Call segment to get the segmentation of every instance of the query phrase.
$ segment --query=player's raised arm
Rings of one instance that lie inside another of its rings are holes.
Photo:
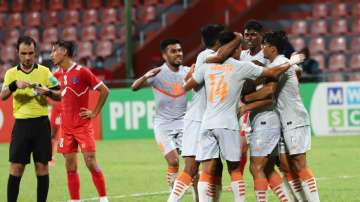
[[[292,56],[291,55],[290,61],[272,68],[268,68],[264,69],[261,75],[263,77],[278,78],[281,74],[285,72],[292,66],[300,63],[304,61],[305,57],[303,54],[296,54]]]
[[[234,51],[237,47],[238,48],[243,39],[243,36],[239,33],[235,33],[236,37],[230,42],[220,47],[217,52],[207,58],[205,62],[208,63],[221,63],[227,59]]]
[[[155,77],[161,70],[162,69],[158,67],[151,70],[146,73],[141,77],[134,81],[131,87],[133,91],[136,91],[148,85],[148,79]]]

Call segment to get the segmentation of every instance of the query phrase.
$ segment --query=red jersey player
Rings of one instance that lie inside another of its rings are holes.
[[[99,114],[104,103],[108,95],[109,91],[105,84],[96,78],[89,69],[75,63],[72,59],[74,52],[74,46],[73,42],[65,41],[59,41],[54,44],[51,55],[54,64],[61,68],[60,85],[62,90],[61,113],[61,132],[58,147],[58,152],[63,154],[65,158],[66,164],[69,191],[72,202],[80,201],[80,183],[79,176],[77,172],[77,161],[76,155],[79,146],[83,154],[86,165],[90,172],[100,198],[100,202],[107,202],[105,183],[103,174],[96,161],[95,154],[95,142],[94,131],[90,120]],[[94,110],[88,109],[89,95],[89,90],[96,90],[100,92],[100,96],[98,99],[97,104]]]

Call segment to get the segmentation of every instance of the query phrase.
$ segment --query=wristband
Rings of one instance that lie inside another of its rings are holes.
[[[18,88],[16,82],[18,81],[14,80],[16,81],[11,82],[9,86],[9,90],[12,92],[16,91],[17,89]]]

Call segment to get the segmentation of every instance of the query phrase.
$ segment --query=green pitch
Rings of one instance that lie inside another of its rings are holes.
[[[103,141],[97,143],[97,158],[101,168],[104,172],[108,189],[108,194],[110,201],[129,202],[135,201],[140,202],[166,202],[168,189],[165,176],[166,168],[165,162],[153,140],[124,140],[122,141]],[[312,149],[308,156],[311,167],[316,177],[317,177],[321,200],[327,202],[351,202],[360,201],[360,136],[344,137],[319,137],[313,138]],[[50,167],[50,188],[48,201],[66,201],[68,198],[67,185],[63,157],[57,154],[55,167]],[[19,202],[31,202],[36,201],[36,179],[34,175],[34,169],[31,164],[26,170],[21,182]],[[84,165],[82,156],[78,156],[79,162],[79,169],[81,184],[81,197],[87,201],[96,201],[97,193],[92,183],[90,174]],[[0,201],[6,201],[6,187],[8,175],[8,145],[4,144],[0,146]],[[248,171],[245,176],[247,185],[247,201],[255,201],[254,197],[251,177]],[[228,192],[223,192],[221,201],[227,202],[232,201],[232,195]],[[224,186],[229,185],[229,176],[225,172],[223,181]],[[190,192],[186,196],[183,201],[192,201],[192,196]],[[270,201],[277,201],[271,192]]]

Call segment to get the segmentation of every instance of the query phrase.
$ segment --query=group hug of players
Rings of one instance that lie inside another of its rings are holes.
[[[231,180],[230,188],[235,202],[245,201],[245,182],[243,177],[248,149],[250,154],[250,171],[253,177],[254,190],[257,202],[267,202],[269,187],[282,202],[299,201],[320,202],[315,178],[307,164],[306,155],[311,146],[311,133],[309,116],[300,97],[298,76],[301,70],[298,65],[305,59],[302,54],[293,53],[291,57],[286,52],[289,45],[285,32],[277,31],[264,33],[261,22],[251,20],[244,25],[244,35],[225,30],[223,25],[213,24],[202,27],[201,33],[204,50],[198,54],[196,61],[190,68],[182,65],[183,55],[180,41],[176,39],[164,39],[160,45],[162,56],[165,61],[162,66],[150,70],[132,84],[132,89],[137,90],[148,85],[152,87],[155,99],[154,131],[156,140],[168,164],[167,178],[171,191],[168,202],[179,202],[189,188],[193,186],[194,200],[202,202],[221,201],[223,164],[221,160],[225,160]],[[179,172],[179,153],[184,159],[185,165],[183,171]],[[192,99],[188,106],[186,92],[192,89]]]

